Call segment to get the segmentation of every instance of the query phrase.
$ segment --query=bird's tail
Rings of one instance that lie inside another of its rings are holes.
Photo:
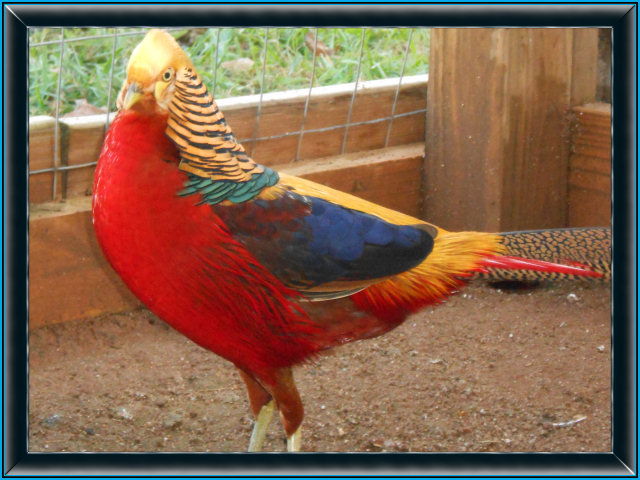
[[[506,250],[505,254],[486,257],[483,262],[485,267],[477,276],[490,281],[514,281],[519,282],[552,281],[570,279],[610,279],[611,265],[611,230],[607,228],[566,228],[534,231],[508,232],[500,234],[502,243]]]
[[[584,278],[605,279],[610,277],[610,230],[603,228],[587,228],[583,229],[565,229],[491,234],[472,232],[440,232],[436,238],[433,251],[420,265],[408,271],[371,286],[352,296],[358,306],[390,321],[400,321],[408,313],[416,311],[427,305],[440,302],[469,280],[478,277],[496,282],[501,281],[529,282],[534,281]]]

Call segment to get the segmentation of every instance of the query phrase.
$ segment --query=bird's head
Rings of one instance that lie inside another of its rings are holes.
[[[117,103],[118,108],[126,110],[134,108],[151,113],[157,111],[166,112],[174,95],[176,76],[186,68],[192,68],[192,63],[174,38],[166,31],[154,29],[148,32],[142,41],[133,51],[127,66],[127,76],[119,93]]]

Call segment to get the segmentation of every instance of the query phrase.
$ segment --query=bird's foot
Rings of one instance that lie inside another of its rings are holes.
[[[299,452],[301,445],[301,427],[298,428],[292,435],[287,437],[287,452]]]
[[[266,432],[273,416],[274,408],[274,401],[271,400],[261,408],[259,413],[255,420],[253,429],[250,440],[248,451],[251,452],[257,452],[261,451]]]

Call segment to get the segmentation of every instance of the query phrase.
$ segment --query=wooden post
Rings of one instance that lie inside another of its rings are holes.
[[[567,190],[570,137],[569,113],[572,106],[594,100],[597,87],[598,29],[558,29],[554,28],[500,29],[433,29],[431,39],[430,75],[427,100],[425,182],[425,218],[446,229],[457,230],[469,229],[491,231],[561,227],[567,224]]]

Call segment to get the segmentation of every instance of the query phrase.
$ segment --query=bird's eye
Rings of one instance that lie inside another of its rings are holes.
[[[163,74],[162,76],[162,80],[166,82],[170,81],[172,78],[174,73],[172,68],[168,68]]]

